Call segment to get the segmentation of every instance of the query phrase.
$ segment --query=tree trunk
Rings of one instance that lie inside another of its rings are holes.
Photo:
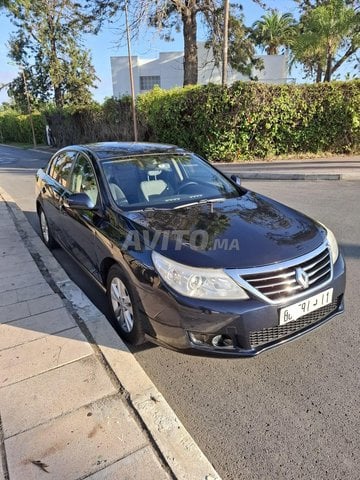
[[[322,80],[323,71],[322,70],[321,65],[319,65],[317,66],[316,77],[316,83],[320,83]]]
[[[331,47],[329,44],[327,51],[327,56],[326,69],[324,77],[324,82],[328,82],[331,80],[332,66],[332,54]]]
[[[182,12],[183,29],[184,45],[184,73],[183,84],[184,86],[193,84],[197,84],[198,78],[198,65],[197,42],[197,29],[196,12],[186,9],[187,10]]]
[[[330,56],[328,56],[327,61],[327,65],[324,77],[324,82],[329,82],[331,81],[332,63],[332,57]]]
[[[63,107],[63,95],[62,88],[58,86],[54,86],[54,98],[56,107],[61,108]]]
[[[54,67],[58,63],[57,48],[55,30],[55,26],[53,14],[49,13],[47,17],[50,34],[49,36],[51,52],[51,62]],[[54,83],[53,79],[50,74],[50,79],[53,86],[54,94],[54,99],[56,107],[60,108],[63,107],[63,94],[62,89],[58,82]]]
[[[267,48],[266,49],[266,53],[269,55],[278,55],[278,50],[276,46],[272,44],[269,44]]]

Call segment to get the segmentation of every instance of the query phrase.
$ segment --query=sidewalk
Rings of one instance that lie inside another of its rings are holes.
[[[242,179],[263,180],[337,180],[360,181],[360,155],[354,155],[352,156],[344,156],[302,160],[269,161],[259,162],[230,163],[218,163],[214,165],[228,175],[234,174],[239,175]]]
[[[4,192],[0,190],[0,480],[77,479],[105,480],[220,479],[215,471],[147,376],[107,321],[69,279],[29,225],[22,213]]]

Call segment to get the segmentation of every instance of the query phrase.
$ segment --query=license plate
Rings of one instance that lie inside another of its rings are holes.
[[[333,299],[333,288],[329,289],[300,302],[286,307],[281,309],[279,319],[279,325],[284,325],[316,310],[331,303]]]

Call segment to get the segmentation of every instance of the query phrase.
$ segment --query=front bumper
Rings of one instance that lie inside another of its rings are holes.
[[[274,305],[255,298],[239,301],[213,301],[180,297],[170,292],[163,286],[150,293],[145,291],[140,295],[144,310],[149,320],[148,338],[157,343],[175,349],[233,356],[255,356],[261,352],[294,339],[314,329],[344,311],[345,271],[345,264],[341,253],[333,268],[332,282],[318,288],[312,295],[333,288],[333,303],[317,310],[283,326],[279,326],[279,310],[294,303],[291,299],[285,303]],[[220,336],[228,340],[222,345],[213,346],[212,339]],[[295,301],[300,302],[310,296],[305,290],[304,294]],[[200,342],[207,337],[209,341]]]

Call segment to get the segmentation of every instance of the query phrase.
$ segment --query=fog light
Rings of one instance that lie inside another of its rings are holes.
[[[231,337],[227,335],[216,335],[212,340],[212,345],[216,347],[233,347],[233,341]]]
[[[188,332],[191,342],[195,344],[196,345],[211,345],[212,337],[213,339],[214,335],[210,335],[199,333]]]
[[[193,344],[197,345],[220,348],[234,348],[234,344],[232,339],[229,335],[219,334],[213,335],[215,334],[208,334],[193,332],[188,332],[190,340]]]

